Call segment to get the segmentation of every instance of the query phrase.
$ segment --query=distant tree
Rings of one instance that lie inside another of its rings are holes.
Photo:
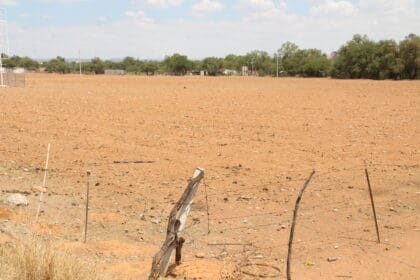
[[[159,68],[159,63],[154,61],[149,61],[144,64],[144,69],[143,67],[144,72],[148,75],[155,75],[156,72]]]
[[[144,72],[144,65],[145,63],[139,60],[132,57],[125,57],[121,63],[120,64],[121,68],[127,72],[129,73],[138,74]]]
[[[176,53],[171,56],[166,56],[163,62],[166,68],[167,72],[177,75],[185,75],[187,71],[192,69],[192,63],[188,60],[187,56],[182,55],[177,53]]]
[[[275,73],[276,65],[275,61],[267,52],[258,50],[255,50],[248,53],[244,56],[244,58],[247,63],[243,65],[246,65],[251,71],[252,69],[261,76],[272,75]]]
[[[240,71],[241,71],[242,67],[248,65],[247,58],[244,56],[240,56],[232,54],[230,54],[225,57],[223,62],[225,70],[226,69]]]
[[[401,61],[404,65],[403,78],[412,79],[420,79],[420,37],[414,34],[410,34],[404,39],[406,40],[401,41],[399,45]]]
[[[33,71],[38,69],[39,68],[39,64],[38,62],[34,60],[29,57],[26,56],[21,58],[19,64],[18,62],[18,67],[21,67],[26,69],[29,70]]]
[[[99,58],[98,57],[94,57],[87,65],[87,68],[89,72],[96,74],[104,74],[106,64]]]
[[[353,35],[353,39],[339,49],[333,67],[332,76],[338,78],[348,78],[352,79],[369,78],[376,78],[376,75],[379,61],[374,61],[376,44],[365,36],[357,35]]]
[[[8,57],[7,55],[3,54],[3,66],[7,68],[14,68],[18,67],[25,68],[25,69],[33,71],[38,69],[40,64],[36,61],[26,56],[24,57],[14,56]]]
[[[287,42],[283,43],[279,50],[278,48],[278,53],[283,70],[285,71],[287,75],[291,75],[293,76],[297,74],[298,74],[298,65],[296,65],[297,53],[299,51],[299,47],[295,44],[291,42],[287,41]]]
[[[222,73],[223,67],[223,59],[218,58],[214,57],[207,57],[209,58],[205,58],[202,62],[202,68],[206,70],[207,70],[208,74],[212,76],[215,76]]]
[[[62,73],[60,74],[70,73],[71,69],[70,65],[67,63],[63,57],[58,56],[58,57],[49,61],[45,63],[46,71],[49,73]]]
[[[306,50],[302,50],[301,62],[299,60],[299,69],[298,74],[308,77],[325,77],[329,75],[330,68],[331,64],[326,55],[321,52],[320,50],[316,49],[310,49]]]
[[[112,70],[120,69],[125,70],[125,68],[123,67],[121,62],[117,62],[109,60],[106,60],[105,63],[105,68],[108,69],[114,69]]]

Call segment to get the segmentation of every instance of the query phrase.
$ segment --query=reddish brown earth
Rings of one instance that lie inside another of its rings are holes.
[[[420,201],[420,81],[388,81],[235,77],[231,78],[187,77],[85,76],[33,74],[27,76],[27,88],[0,88],[0,184],[2,201],[11,192],[26,192],[31,204],[26,208],[0,205],[0,241],[23,238],[31,233],[47,236],[68,251],[94,259],[108,272],[120,275],[122,279],[146,279],[152,258],[164,240],[168,213],[180,196],[196,166],[204,167],[206,173],[188,220],[182,266],[173,269],[172,275],[201,279],[226,278],[233,275],[240,279],[253,279],[269,275],[284,278],[290,222],[297,193],[313,168],[317,172],[304,195],[296,228],[292,269],[294,279],[338,279],[345,276],[355,279],[420,279],[420,227],[418,218]],[[48,178],[48,191],[38,225],[33,225],[39,192],[33,190],[42,183],[47,143],[52,145]],[[79,243],[83,238],[86,170],[93,171],[88,244]],[[376,235],[364,171],[364,160],[369,168],[377,209],[382,244],[376,244]],[[153,164],[112,164],[119,160],[152,160]],[[206,209],[205,186],[208,194],[210,234]],[[329,256],[338,259],[329,263]]]

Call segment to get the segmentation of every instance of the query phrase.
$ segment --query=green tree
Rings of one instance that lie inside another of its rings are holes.
[[[221,73],[223,69],[223,59],[214,57],[207,57],[209,58],[205,58],[202,62],[202,68],[206,70],[207,70],[208,74],[212,76],[215,76]]]
[[[171,56],[166,56],[163,63],[164,63],[166,69],[170,74],[179,75],[185,75],[187,71],[192,69],[192,63],[188,60],[187,56],[182,55],[177,53],[176,53]]]
[[[296,75],[299,71],[298,70],[299,66],[297,65],[296,64],[297,54],[299,50],[299,47],[295,44],[291,42],[288,41],[282,44],[282,45],[278,51],[278,56],[279,54],[282,69],[286,72],[287,75],[292,75],[292,76]]]
[[[329,75],[330,68],[331,64],[326,55],[321,52],[320,50],[316,49],[309,49],[302,51],[301,61],[298,62],[300,67],[298,73],[301,75],[308,77],[325,77]]]
[[[401,41],[399,47],[400,51],[400,55],[402,62],[404,65],[403,77],[409,79],[420,79],[420,37],[414,34],[410,34],[404,39],[406,40]]]
[[[376,78],[379,61],[375,60],[375,54],[376,44],[365,36],[357,35],[353,35],[353,39],[340,48],[335,59],[332,72],[332,76],[338,78],[349,78],[353,79],[368,78]]]
[[[58,57],[47,62],[46,61],[45,67],[46,65],[46,71],[49,73],[62,73],[60,74],[70,73],[71,69],[70,65],[67,63],[63,57],[58,56]]]
[[[94,57],[87,65],[87,69],[90,73],[99,74],[104,74],[106,64],[99,58],[98,57]]]
[[[159,68],[159,63],[154,61],[149,61],[144,64],[144,69],[143,67],[144,72],[148,75],[155,75],[156,72]]]

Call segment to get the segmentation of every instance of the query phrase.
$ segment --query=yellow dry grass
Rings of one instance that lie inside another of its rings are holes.
[[[55,250],[53,246],[49,243],[38,239],[31,239],[23,243],[16,245],[12,244],[0,245],[0,279],[3,280],[90,280],[100,280],[98,279],[109,280],[114,279],[111,276],[97,270],[95,264],[88,261],[83,262],[71,255]]]

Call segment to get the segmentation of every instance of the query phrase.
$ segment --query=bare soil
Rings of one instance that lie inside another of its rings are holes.
[[[220,279],[225,278],[252,279],[268,277],[285,278],[287,246],[294,203],[299,190],[313,169],[316,173],[303,197],[296,228],[292,269],[293,279],[420,279],[420,226],[419,222],[420,188],[420,81],[391,81],[234,77],[181,77],[89,76],[33,74],[27,76],[27,88],[0,88],[0,185],[2,202],[10,193],[18,191],[27,194],[30,206],[14,208],[0,203],[0,242],[9,242],[33,234],[52,239],[61,250],[95,260],[105,271],[119,275],[123,279],[147,279],[152,257],[164,240],[168,214],[182,193],[195,167],[205,168],[205,176],[189,217],[183,254],[183,264],[173,270],[172,275],[193,279]],[[52,145],[47,185],[48,189],[39,224],[33,223],[40,193],[33,188],[42,184],[47,143]],[[92,170],[91,198],[88,244],[82,244],[83,237],[86,170]],[[381,243],[376,243],[376,234],[364,170],[365,162],[369,170],[377,211]],[[136,161],[154,161],[142,164],[115,164],[114,161]]]

